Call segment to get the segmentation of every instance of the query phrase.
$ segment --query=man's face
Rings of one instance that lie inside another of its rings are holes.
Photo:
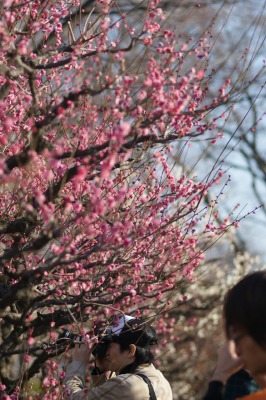
[[[230,337],[235,343],[236,352],[239,357],[243,362],[245,370],[246,368],[250,372],[253,377],[258,374],[262,374],[266,373],[266,350],[261,347],[244,329],[237,328],[233,328],[231,332]]]
[[[105,362],[108,367],[108,371],[109,370],[113,372],[118,372],[126,366],[134,362],[135,360],[135,356],[132,356],[129,350],[127,350],[121,351],[120,345],[118,343],[112,342],[111,342],[106,353],[106,355]]]

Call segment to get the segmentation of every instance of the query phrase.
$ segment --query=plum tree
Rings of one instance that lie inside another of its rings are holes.
[[[214,146],[221,135],[216,122],[225,116],[230,117],[231,106],[239,94],[239,87],[228,79],[217,84],[210,56],[215,46],[215,18],[199,38],[187,37],[177,32],[175,27],[169,25],[159,1],[122,3],[107,0],[89,1],[32,1],[6,0],[1,7],[0,35],[1,39],[0,92],[0,172],[1,176],[0,199],[1,209],[0,232],[1,253],[0,306],[2,342],[0,346],[2,389],[6,396],[27,393],[25,384],[47,364],[46,373],[41,377],[46,399],[58,398],[59,392],[57,363],[48,361],[67,349],[57,341],[60,328],[67,325],[90,340],[94,338],[94,324],[103,317],[107,318],[115,312],[124,312],[143,316],[158,323],[159,330],[167,331],[165,313],[174,305],[184,302],[183,290],[204,258],[204,254],[232,225],[236,226],[241,218],[232,212],[221,221],[217,216],[222,189],[230,179],[223,176],[221,165],[216,161],[200,179],[184,168],[184,157],[189,157],[192,141],[205,140]],[[20,374],[10,374],[7,365],[14,355],[19,356]],[[209,189],[219,186],[219,192],[214,200],[207,202]]]

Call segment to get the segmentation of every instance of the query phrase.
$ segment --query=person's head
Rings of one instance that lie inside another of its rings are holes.
[[[108,330],[110,341],[106,354],[106,358],[109,364],[109,369],[116,372],[132,372],[139,365],[148,363],[149,364],[154,361],[154,357],[150,350],[151,346],[157,343],[158,339],[157,335],[154,329],[151,325],[139,318],[133,318],[126,315],[114,319]],[[110,333],[110,328],[111,330],[111,336]]]
[[[266,372],[266,271],[259,271],[250,274],[245,277],[234,286],[227,294],[225,298],[224,307],[225,330],[228,338],[235,342],[237,352],[242,359],[246,367],[253,374],[262,373]]]

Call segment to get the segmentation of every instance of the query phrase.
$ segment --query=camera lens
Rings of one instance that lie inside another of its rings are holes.
[[[95,345],[93,350],[92,353],[94,356],[95,357],[101,358],[105,358],[106,354],[107,351],[110,343],[110,341],[100,341]]]

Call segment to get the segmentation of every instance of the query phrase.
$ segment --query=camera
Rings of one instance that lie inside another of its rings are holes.
[[[98,343],[94,344],[93,348],[92,353],[94,357],[103,358],[101,359],[105,358],[109,345],[112,340],[112,336],[111,333],[106,332],[104,333],[100,333],[98,336]],[[74,345],[77,342],[82,341],[82,336],[73,333],[68,330],[63,328],[63,331],[59,336],[57,340],[57,344],[62,344],[66,342],[67,340],[68,344]]]
[[[75,343],[82,340],[82,336],[78,335],[80,334],[75,334],[69,331],[68,329],[62,328],[62,332],[58,337],[55,343],[58,346],[64,345],[66,344],[71,346],[72,347],[73,347]]]
[[[66,340],[73,341],[81,341],[81,339],[82,337],[78,334],[71,333],[69,330],[63,328],[62,327],[63,331],[59,336],[57,340],[57,343],[60,339],[60,342]]]
[[[102,358],[102,359],[105,358],[107,350],[108,350],[109,345],[111,341],[107,339],[101,339],[98,343],[94,345],[94,347],[92,351],[93,356],[95,357]]]

